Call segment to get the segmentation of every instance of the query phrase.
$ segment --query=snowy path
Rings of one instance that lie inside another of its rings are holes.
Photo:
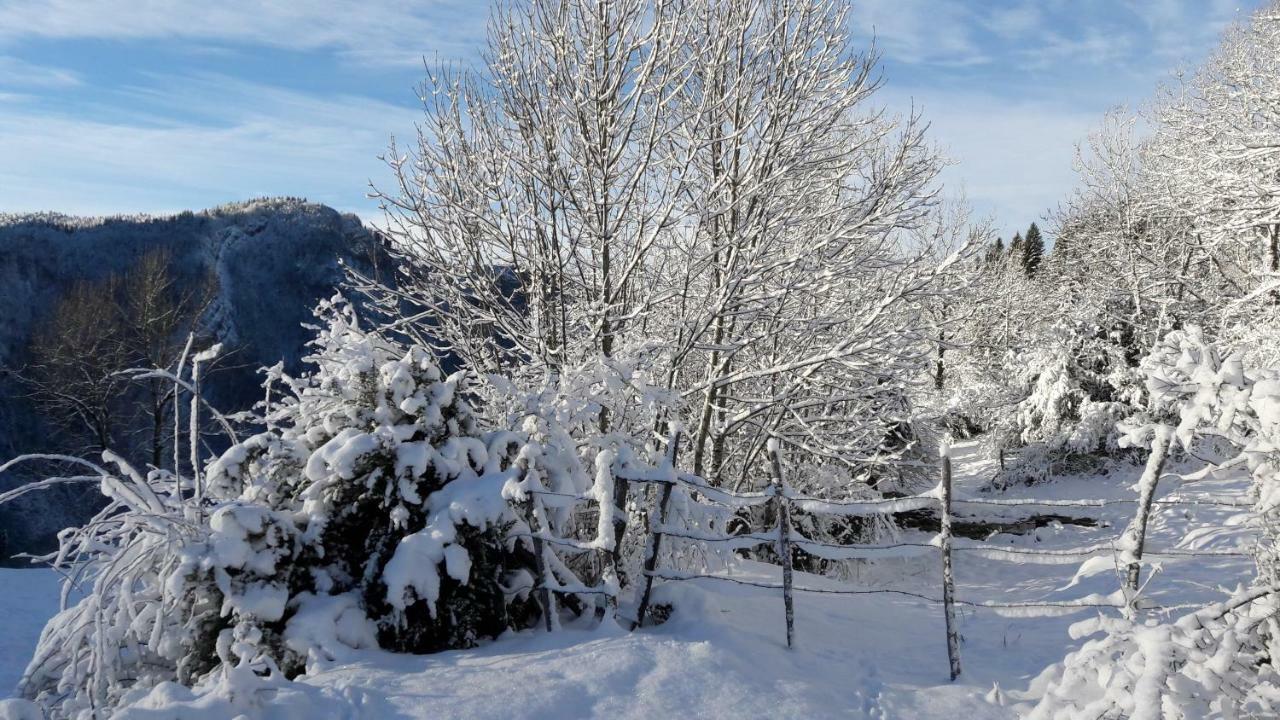
[[[1109,594],[1119,586],[1115,572],[1102,572],[1068,587],[1078,563],[1017,565],[958,553],[956,573],[960,597],[975,600],[1060,600],[1094,593]],[[1246,524],[1250,514],[1237,508],[1215,507],[1157,506],[1153,512],[1146,545],[1150,549],[1234,551],[1246,553],[1252,549],[1253,536]],[[1182,557],[1161,559],[1159,572],[1147,588],[1148,596],[1165,606],[1220,599],[1222,586],[1231,587],[1252,577],[1252,560],[1247,557]],[[1131,519],[1136,506],[1128,503],[1096,508],[1062,508],[1061,513],[1100,520],[1098,527],[1048,526],[1026,536],[998,535],[990,543],[1053,550],[1104,544],[1114,541]],[[1137,496],[1133,486],[1142,468],[1136,466],[1123,466],[1106,476],[1069,476],[1031,487],[1013,487],[996,497],[1056,500],[1101,499],[1131,499]],[[996,473],[996,462],[981,457],[975,441],[956,445],[956,497],[994,497],[979,491]],[[1224,480],[1196,482],[1176,491],[1179,497],[1245,501],[1248,481],[1244,475]],[[1170,495],[1178,481],[1166,476],[1157,497]],[[1203,464],[1194,462],[1186,467],[1171,467],[1168,472],[1198,470]]]

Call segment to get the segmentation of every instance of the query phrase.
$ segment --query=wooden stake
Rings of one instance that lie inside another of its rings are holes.
[[[951,460],[949,452],[942,455],[942,476],[940,486],[940,496],[941,512],[939,537],[942,555],[943,577],[943,599],[948,658],[950,667],[950,678],[953,682],[961,673],[958,633],[956,627],[954,607],[954,583],[952,563],[952,473]]]
[[[530,494],[529,499],[523,503],[527,523],[530,529],[531,536],[535,558],[535,569],[538,574],[537,585],[541,607],[543,611],[545,628],[547,632],[553,632],[556,610],[554,595],[548,585],[548,576],[544,554],[544,542],[540,535],[541,530],[540,525],[537,521],[534,506],[534,496]]]
[[[662,532],[658,529],[666,525],[668,508],[675,481],[674,477],[671,482],[663,483],[657,510],[657,522],[650,516],[649,528],[650,536],[647,546],[648,551],[644,563],[644,587],[635,620],[630,628],[634,630],[642,624],[649,610],[653,578],[661,546]],[[674,433],[670,439],[668,447],[667,462],[674,473],[680,438],[679,433]]]
[[[1140,576],[1141,560],[1144,550],[1146,534],[1155,493],[1166,460],[1171,430],[1165,427],[1158,427],[1152,442],[1152,447],[1143,476],[1146,481],[1141,484],[1139,503],[1131,530],[1133,546],[1132,560],[1128,564],[1126,573],[1127,603],[1131,611],[1135,608],[1140,584]]]
[[[790,541],[791,524],[790,519],[790,502],[786,495],[781,466],[780,449],[776,441],[771,440],[769,448],[773,473],[773,482],[772,486],[776,505],[779,528],[779,536],[777,548],[782,563],[783,581],[783,596],[785,609],[787,645],[791,649],[794,645],[793,572]]]

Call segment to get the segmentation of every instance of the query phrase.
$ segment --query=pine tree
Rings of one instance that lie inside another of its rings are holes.
[[[1040,268],[1043,260],[1044,250],[1044,243],[1038,226],[1033,222],[1030,226],[1023,242],[1021,261],[1024,272],[1029,277],[1034,276]]]
[[[998,237],[986,254],[984,260],[986,265],[995,265],[1003,260],[1005,249],[1003,239]]]
[[[1015,234],[1008,248],[1008,254],[1010,259],[1020,264],[1023,255],[1024,245],[1024,240],[1020,232]]]
[[[1056,274],[1063,275],[1067,273],[1067,263],[1071,255],[1071,249],[1069,239],[1064,234],[1059,234],[1055,239],[1055,243],[1050,256],[1050,260]]]

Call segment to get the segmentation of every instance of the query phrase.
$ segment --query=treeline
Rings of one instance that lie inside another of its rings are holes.
[[[1141,362],[1170,332],[1195,329],[1206,340],[1256,367],[1273,367],[1280,361],[1280,280],[1280,112],[1273,100],[1280,92],[1280,59],[1276,51],[1280,28],[1273,6],[1226,32],[1221,45],[1199,71],[1177,78],[1136,114],[1111,113],[1080,149],[1078,188],[1048,217],[1051,253],[1037,224],[1006,245],[1001,239],[990,245],[981,261],[967,266],[973,280],[953,311],[963,318],[938,348],[948,356],[945,390],[940,400],[954,429],[990,431],[1000,447],[1021,451],[1005,480],[1030,480],[1068,469],[1084,469],[1129,450],[1120,447],[1119,420],[1148,411],[1149,391],[1142,379]]]
[[[1027,277],[1035,276],[1040,270],[1045,261],[1046,249],[1043,237],[1037,224],[1033,221],[1024,235],[1020,232],[1016,233],[1007,248],[1002,237],[997,237],[987,250],[983,257],[985,264],[1011,263],[1020,268]]]

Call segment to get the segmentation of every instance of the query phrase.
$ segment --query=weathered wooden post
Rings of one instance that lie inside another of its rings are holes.
[[[665,526],[669,503],[675,482],[675,463],[678,456],[680,434],[676,431],[670,439],[667,456],[668,467],[672,472],[672,477],[662,485],[657,511],[657,520],[651,515],[649,519],[649,537],[644,565],[644,585],[635,620],[630,628],[634,630],[642,624],[649,609],[652,586],[662,539],[661,527]]]
[[[199,410],[201,399],[201,364],[216,359],[221,352],[222,344],[218,343],[196,354],[191,361],[191,395],[189,417],[189,444],[195,511],[197,519],[204,519],[204,488],[201,474],[199,453],[200,431]]]
[[[1124,553],[1127,558],[1126,588],[1127,592],[1126,602],[1130,611],[1135,608],[1140,584],[1140,570],[1149,518],[1159,480],[1167,457],[1168,448],[1172,433],[1172,428],[1160,424],[1155,430],[1151,450],[1142,477],[1139,482],[1139,501],[1135,517],[1127,532],[1127,546]]]
[[[961,673],[958,631],[957,633],[954,608],[954,582],[952,562],[952,470],[949,444],[941,448],[942,473],[940,485],[940,528],[939,539],[942,557],[943,579],[943,602],[948,656],[950,668],[950,678],[953,682]]]
[[[522,505],[527,523],[530,529],[531,536],[535,558],[535,570],[538,574],[537,583],[537,589],[544,616],[545,628],[547,632],[553,632],[556,610],[554,596],[548,584],[548,576],[544,553],[544,542],[542,537],[540,524],[537,520],[534,505],[534,497],[531,491],[529,497]]]
[[[176,500],[181,505],[185,505],[183,494],[181,467],[181,378],[186,361],[194,342],[194,333],[189,333],[185,346],[175,366],[174,375],[173,404],[174,431],[173,448],[173,470],[175,485]],[[270,418],[270,405],[269,396],[265,414]]]
[[[779,526],[779,536],[777,548],[782,563],[783,581],[783,594],[785,610],[787,644],[790,649],[794,644],[793,571],[790,540],[791,525],[790,518],[790,502],[786,495],[785,484],[783,479],[779,444],[776,439],[769,439],[768,448],[771,459],[773,478],[772,488]]]

